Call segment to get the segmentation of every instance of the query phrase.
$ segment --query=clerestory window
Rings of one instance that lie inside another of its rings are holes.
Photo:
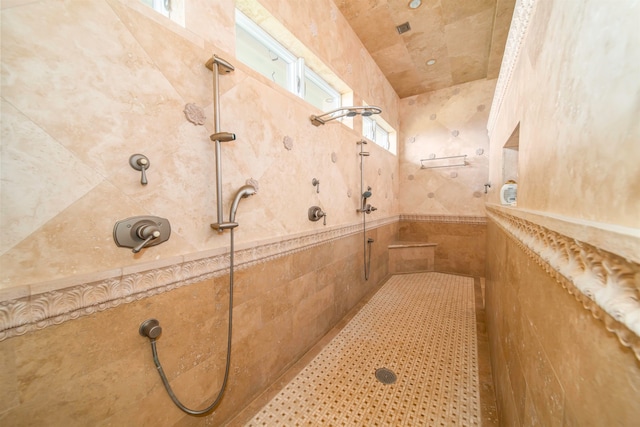
[[[285,89],[295,94],[324,112],[341,106],[341,94],[304,63],[304,58],[296,56],[254,22],[241,12],[236,9],[236,56],[239,60]]]

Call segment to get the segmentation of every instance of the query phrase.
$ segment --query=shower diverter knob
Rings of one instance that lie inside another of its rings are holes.
[[[314,221],[314,222],[319,220],[324,217],[323,224],[324,225],[326,225],[326,219],[327,213],[323,212],[321,208],[317,206],[313,206],[309,208],[308,213],[308,217],[310,221]]]
[[[114,240],[117,246],[131,248],[133,253],[137,253],[146,247],[158,245],[168,240],[170,236],[171,230],[169,221],[163,218],[152,216],[137,216],[116,222],[113,233]]]

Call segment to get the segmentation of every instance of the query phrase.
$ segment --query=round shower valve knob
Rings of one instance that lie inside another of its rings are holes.
[[[317,221],[323,218],[323,225],[326,225],[326,220],[327,214],[318,206],[313,206],[309,208],[308,213],[308,219],[311,221]]]
[[[159,337],[162,331],[162,329],[159,324],[159,321],[155,319],[148,319],[141,324],[139,328],[139,332],[141,336],[145,336],[151,339],[155,339]]]

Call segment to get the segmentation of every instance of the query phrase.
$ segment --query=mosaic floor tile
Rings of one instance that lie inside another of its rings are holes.
[[[393,276],[311,362],[300,373],[248,422],[247,426],[480,426],[480,413],[476,324],[473,278],[431,272]],[[377,379],[375,371],[384,367],[397,375],[395,382],[388,384]]]

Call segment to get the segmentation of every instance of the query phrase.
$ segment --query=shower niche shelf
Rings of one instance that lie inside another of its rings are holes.
[[[456,156],[437,157],[426,159],[421,159],[421,169],[431,169],[438,168],[455,167],[466,166],[467,164],[466,159],[467,155],[460,155]]]

